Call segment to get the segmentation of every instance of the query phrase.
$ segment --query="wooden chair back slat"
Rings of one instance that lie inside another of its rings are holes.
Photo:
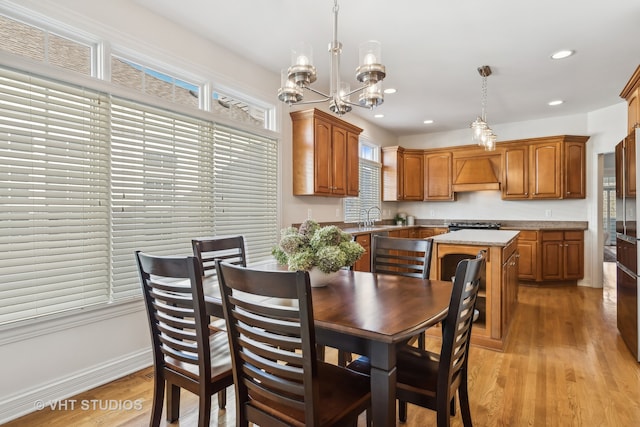
[[[398,238],[375,235],[372,240],[372,262],[371,271],[377,273],[398,275],[410,277],[429,278],[432,250],[432,239],[416,239]]]

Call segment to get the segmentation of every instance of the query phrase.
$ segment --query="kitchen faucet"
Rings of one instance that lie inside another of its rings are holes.
[[[372,209],[377,209],[379,213],[380,218],[382,217],[382,213],[380,208],[377,206],[371,206],[367,211],[367,226],[374,226],[375,224],[375,219],[373,220],[370,219],[370,213]]]

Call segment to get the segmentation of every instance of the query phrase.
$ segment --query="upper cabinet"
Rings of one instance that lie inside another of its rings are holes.
[[[424,201],[451,201],[455,200],[455,194],[452,187],[452,153],[449,151],[432,151],[424,153]]]
[[[359,171],[358,140],[361,129],[329,114],[316,109],[291,112],[293,135],[292,139],[293,171],[293,195],[302,195],[333,196],[339,197],[358,196],[359,190]]]
[[[635,127],[640,127],[640,67],[639,65],[622,91],[620,96],[626,99],[628,104],[628,133],[632,132]]]
[[[636,166],[635,155],[636,147],[635,134],[631,133],[625,139],[615,146],[616,165],[621,165],[624,159],[624,164],[622,168],[616,167],[616,198],[623,198],[623,190],[625,197],[636,198]]]
[[[397,201],[401,200],[414,201],[422,201],[424,196],[424,174],[423,151],[406,149],[396,146],[391,147],[385,147],[382,149],[383,177],[383,188],[382,201]]]
[[[553,199],[586,198],[586,153],[585,144],[589,137],[566,135],[508,142],[500,144],[503,154],[502,198],[506,200]]]

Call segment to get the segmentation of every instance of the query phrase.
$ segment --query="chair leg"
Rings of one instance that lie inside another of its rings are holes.
[[[406,423],[407,417],[407,402],[405,401],[398,401],[398,413],[399,421],[402,423]]]
[[[437,427],[450,427],[450,416],[449,412],[450,406],[450,402],[443,399],[437,399],[436,405],[437,419]]]
[[[463,380],[459,388],[459,392],[458,392],[460,403],[460,408],[464,427],[472,427],[472,423],[470,410],[468,390],[468,385],[465,377]]]
[[[424,332],[420,334],[418,338],[418,347],[423,350],[425,350],[426,342],[426,335]]]
[[[180,405],[180,387],[174,384],[167,382],[166,388],[167,400],[167,414],[166,418],[168,422],[173,423],[179,419]]]
[[[316,345],[317,359],[323,361],[325,360],[325,346],[323,345],[318,344]]]
[[[201,392],[199,398],[199,410],[198,423],[198,427],[209,427],[210,423],[211,411],[211,396]]]
[[[226,407],[226,400],[227,402],[226,395],[226,388],[224,388],[217,393],[218,397],[218,405],[219,409],[225,409]]]
[[[164,395],[165,393],[164,382],[164,378],[156,372],[154,379],[154,391],[152,409],[152,414],[150,422],[150,427],[158,427],[160,424],[163,406]]]

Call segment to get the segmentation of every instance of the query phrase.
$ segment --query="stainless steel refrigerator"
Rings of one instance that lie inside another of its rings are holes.
[[[617,267],[617,326],[623,339],[636,359],[640,362],[639,335],[640,331],[639,314],[640,309],[638,296],[640,283],[638,271],[638,239],[636,223],[636,216],[639,211],[636,196],[636,190],[638,182],[636,175],[637,156],[636,147],[640,141],[640,129],[637,129],[616,146],[616,245]]]

